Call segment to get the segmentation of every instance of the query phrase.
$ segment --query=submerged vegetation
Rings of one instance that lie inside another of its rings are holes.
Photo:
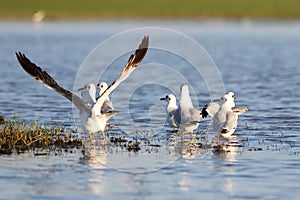
[[[59,125],[56,125],[49,128],[39,125],[38,121],[35,121],[28,125],[26,124],[25,120],[19,121],[17,119],[13,119],[4,122],[0,127],[0,154],[24,153],[24,152],[29,150],[33,150],[35,155],[43,155],[48,154],[52,152],[64,150],[66,151],[70,149],[83,147],[83,143],[81,139],[67,131],[66,129]]]

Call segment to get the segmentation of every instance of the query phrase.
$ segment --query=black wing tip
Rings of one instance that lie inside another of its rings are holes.
[[[23,52],[18,51],[16,52],[15,53],[17,58],[19,62],[20,62],[25,58],[27,57],[22,53]],[[22,63],[20,63],[20,64],[21,64]]]
[[[202,118],[207,118],[208,114],[207,110],[207,106],[208,105],[204,106],[201,112],[202,116]]]
[[[16,52],[15,52],[17,59],[20,65],[25,69],[28,65],[29,63],[32,64],[33,64],[22,52],[18,51]]]
[[[128,60],[132,59],[132,64],[137,66],[137,65],[142,61],[146,54],[149,46],[149,36],[147,35],[143,37],[142,41],[139,46],[136,50],[134,54],[132,54],[131,58]]]
[[[141,44],[139,45],[139,49],[148,49],[149,43],[149,35],[145,35],[142,40]]]

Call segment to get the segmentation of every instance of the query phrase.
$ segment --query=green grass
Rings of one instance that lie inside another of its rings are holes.
[[[300,0],[153,0],[149,1],[137,0],[0,0],[0,19],[30,19],[33,13],[39,10],[44,10],[47,14],[47,19],[68,19],[79,18],[77,19],[120,18],[247,18],[274,19],[300,19]]]
[[[68,132],[62,127],[58,125],[53,126],[49,128],[39,125],[37,121],[27,125],[24,120],[20,121],[13,119],[4,122],[0,127],[0,155],[2,154],[23,153],[30,150],[34,150],[36,155],[38,155],[40,151],[45,151],[49,153],[56,150],[66,150],[76,148],[80,148],[84,146],[82,140]]]

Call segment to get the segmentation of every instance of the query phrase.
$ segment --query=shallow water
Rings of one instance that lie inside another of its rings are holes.
[[[199,148],[199,144],[211,144],[214,135],[208,127],[210,120],[205,120],[200,126],[192,142],[188,139],[183,142],[169,132],[173,129],[164,125],[164,109],[165,103],[158,100],[172,90],[178,97],[180,84],[186,79],[191,85],[194,103],[201,107],[211,99],[203,78],[191,72],[190,63],[172,53],[154,49],[150,49],[141,67],[111,95],[116,107],[121,112],[110,121],[115,125],[106,134],[139,140],[143,145],[139,153],[129,152],[120,146],[111,145],[91,147],[90,151],[92,159],[86,159],[79,150],[58,155],[42,156],[35,156],[31,153],[20,155],[0,156],[0,188],[2,196],[6,199],[37,199],[41,198],[54,199],[60,198],[73,199],[82,199],[117,198],[121,195],[129,199],[148,199],[216,198],[275,199],[279,198],[296,199],[299,195],[299,167],[300,143],[299,80],[300,24],[296,22],[226,22],[210,21],[204,22],[186,21],[144,22],[138,21],[104,22],[57,22],[47,23],[37,26],[24,22],[0,22],[0,57],[1,61],[0,114],[6,118],[17,116],[31,121],[37,119],[46,125],[57,121],[81,132],[74,122],[72,105],[66,100],[29,77],[19,66],[14,55],[14,51],[22,51],[33,61],[42,67],[57,80],[59,84],[70,90],[77,89],[79,85],[74,84],[79,68],[90,51],[97,45],[114,34],[132,28],[147,26],[157,26],[171,28],[184,33],[198,42],[203,46],[216,64],[224,83],[225,91],[234,91],[237,96],[236,105],[244,105],[250,108],[248,112],[239,117],[239,123],[232,147],[224,146],[225,151],[216,151],[212,148]],[[102,66],[109,65],[107,69],[102,68],[104,81],[112,82],[117,75],[129,55],[114,55],[120,46],[114,46],[96,61]],[[141,37],[136,40],[127,40],[120,45],[135,49]],[[153,37],[154,32],[150,37],[150,43],[168,43],[165,38]],[[185,79],[172,79],[172,69],[176,69]],[[191,57],[204,59],[194,49],[190,52]],[[171,45],[181,50],[185,46],[180,41]],[[154,62],[170,66],[168,67],[150,65]],[[100,77],[96,80],[92,77],[85,77],[89,81],[98,81]],[[129,101],[124,97],[124,93],[129,95]],[[148,141],[159,146],[147,145]],[[110,58],[118,56],[112,63]],[[198,131],[204,131],[205,135],[200,135]],[[142,82],[140,87],[134,84]]]

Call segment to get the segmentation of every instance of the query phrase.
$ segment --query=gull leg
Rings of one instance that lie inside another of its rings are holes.
[[[193,134],[192,136],[193,132],[190,132],[190,140],[194,139],[193,138]]]
[[[181,136],[181,140],[184,140],[184,132],[183,131],[179,131]]]
[[[231,140],[230,135],[227,139],[228,142],[228,146],[230,144]]]
[[[102,131],[102,135],[104,142],[104,144],[106,144],[106,140],[105,133],[106,132]]]
[[[93,142],[93,137],[91,132],[89,132],[89,138],[91,145]]]
[[[221,137],[217,136],[217,143],[218,147],[220,144],[220,138]]]

